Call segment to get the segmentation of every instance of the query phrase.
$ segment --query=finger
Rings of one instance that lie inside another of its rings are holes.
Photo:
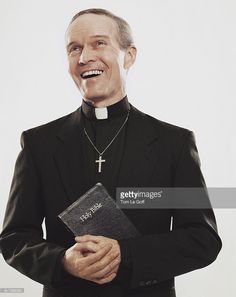
[[[95,243],[97,243],[101,241],[101,236],[88,235],[84,235],[82,236],[76,236],[75,239],[76,242],[82,242],[91,241]]]
[[[103,242],[98,239],[95,240],[95,239],[89,237],[85,237],[81,238],[80,237],[76,237],[75,239],[77,243],[90,242],[91,242],[98,245],[101,248],[105,246],[108,242],[107,241],[103,241]]]
[[[79,251],[80,252],[91,252],[96,253],[100,249],[99,245],[96,244],[92,242],[86,242],[82,243],[77,243],[73,246],[75,250]]]
[[[112,273],[117,272],[117,268],[119,267],[120,260],[116,258],[116,259],[111,262],[111,263],[107,265],[102,269],[95,273],[90,276],[93,278],[103,278],[107,277]]]
[[[114,273],[117,274],[119,267],[119,263],[114,269],[107,274],[106,275],[105,274],[103,278],[107,278],[110,274]]]
[[[113,239],[106,237],[102,236],[86,235],[82,235],[84,236],[79,236],[75,237],[76,242],[82,242],[91,241],[98,244],[101,248],[105,246],[108,243],[112,243],[114,247],[117,243],[117,241]]]
[[[110,282],[116,277],[116,273],[113,273],[107,277],[100,279],[95,279],[91,280],[98,284],[104,284]]]
[[[107,253],[103,258],[96,262],[91,265],[87,266],[87,264],[85,270],[86,275],[91,275],[98,272],[103,269],[107,266],[109,266],[115,259],[119,257],[119,253],[115,252],[116,253],[112,252],[111,253]]]
[[[97,262],[103,258],[111,249],[112,248],[112,244],[108,244],[102,248],[99,249],[96,253],[90,254],[85,258],[80,260],[82,261],[84,265],[88,266],[93,264]]]

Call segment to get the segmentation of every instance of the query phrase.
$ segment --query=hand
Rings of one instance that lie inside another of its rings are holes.
[[[118,257],[118,253],[112,250],[112,244],[108,243],[102,247],[97,244],[93,242],[80,242],[82,243],[77,243],[67,250],[64,256],[63,261],[63,265],[66,271],[75,276],[78,277],[95,282],[99,284],[103,284],[112,281],[116,275],[113,271],[115,269],[119,262],[116,258]]]
[[[121,259],[121,255],[120,248],[118,241],[107,237],[101,236],[87,235],[83,235],[85,236],[77,236],[75,239],[77,243],[87,243],[96,244],[100,246],[100,248],[103,248],[109,244],[113,245],[112,246],[112,248],[110,252],[109,252],[105,255],[103,260],[109,261],[108,258],[109,258],[111,254],[117,254],[117,259],[116,257],[117,263],[117,264],[111,272],[111,273],[115,273],[115,277],[118,271]],[[111,265],[111,262],[108,264]],[[89,254],[90,252],[86,253]]]

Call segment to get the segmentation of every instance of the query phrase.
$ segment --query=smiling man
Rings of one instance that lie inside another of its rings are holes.
[[[126,93],[126,77],[129,69],[135,61],[136,52],[130,28],[126,21],[103,9],[89,9],[80,12],[73,17],[66,34],[66,45],[69,63],[69,71],[83,98],[81,106],[74,112],[47,124],[23,132],[21,141],[22,149],[17,160],[5,217],[0,244],[2,253],[8,264],[32,279],[44,285],[44,297],[141,296],[150,296],[171,297],[175,296],[174,277],[203,267],[214,261],[221,248],[221,241],[217,233],[215,218],[212,209],[130,209],[124,211],[140,233],[140,237],[118,240],[102,236],[87,235],[74,238],[58,219],[58,215],[67,207],[97,182],[101,182],[115,200],[116,187],[205,187],[193,133],[189,130],[166,123],[141,112],[129,103]],[[43,237],[42,223],[45,218],[46,238]],[[204,199],[208,200],[207,194]]]
[[[69,65],[70,73],[81,93],[84,99],[89,103],[97,107],[103,107],[111,105],[121,100],[126,94],[126,89],[125,85],[127,72],[130,67],[135,61],[136,50],[130,35],[128,40],[119,40],[119,34],[117,25],[115,21],[105,15],[84,14],[74,18],[67,31],[67,49],[69,60]],[[127,26],[126,31],[130,30]]]

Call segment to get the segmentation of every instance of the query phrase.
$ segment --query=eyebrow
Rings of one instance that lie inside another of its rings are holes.
[[[109,36],[105,35],[94,35],[90,37],[93,38],[100,38],[109,39]]]
[[[106,35],[94,35],[90,37],[91,39],[102,38],[109,40],[109,37]],[[67,50],[74,44],[78,44],[79,43],[75,41],[71,41],[67,46],[67,48],[66,46]]]

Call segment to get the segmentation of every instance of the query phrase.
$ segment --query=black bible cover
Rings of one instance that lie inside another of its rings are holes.
[[[120,208],[116,204],[105,188],[101,183],[98,183],[90,189],[83,195],[61,213],[58,216],[65,224],[71,230],[75,236],[88,234],[93,235],[100,235],[118,240],[121,239],[126,239],[140,235],[136,228]]]

